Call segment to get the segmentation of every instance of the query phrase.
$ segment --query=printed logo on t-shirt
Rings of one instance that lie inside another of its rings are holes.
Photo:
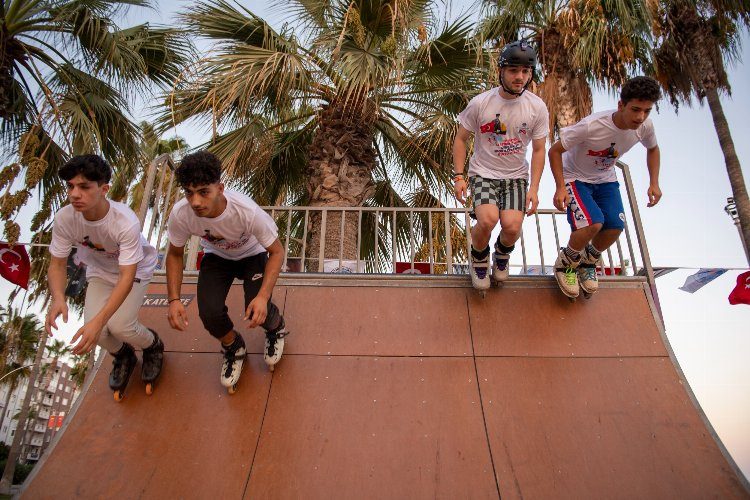
[[[202,238],[205,241],[215,247],[222,250],[233,250],[244,246],[249,241],[250,237],[243,232],[238,240],[231,241],[226,239],[220,235],[211,233],[210,229],[205,229]]]
[[[601,170],[605,170],[611,167],[616,162],[616,158],[619,156],[619,152],[615,148],[616,143],[612,143],[608,148],[597,151],[588,149],[587,156],[594,157],[594,166],[599,168]]]
[[[486,137],[488,142],[495,147],[491,150],[498,156],[506,156],[516,154],[523,151],[523,144],[521,140],[517,138],[505,138],[507,131],[507,125],[500,120],[500,115],[497,113],[494,120],[483,125],[481,125],[480,130],[482,134],[488,134]]]
[[[520,136],[521,134],[526,135],[528,132],[528,124],[525,122],[523,122],[517,129],[517,130]]]
[[[489,133],[496,135],[505,135],[507,132],[507,126],[501,121],[499,117],[501,115],[497,114],[494,120],[483,125],[481,125],[480,130],[482,134]]]
[[[119,249],[113,252],[107,252],[103,246],[92,241],[89,236],[84,236],[83,240],[77,244],[95,251],[104,253],[107,257],[114,258],[119,257]]]

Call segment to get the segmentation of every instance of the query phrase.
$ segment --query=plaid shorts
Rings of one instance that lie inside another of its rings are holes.
[[[526,209],[526,198],[528,183],[527,179],[487,179],[480,176],[471,176],[470,181],[473,198],[473,206],[475,210],[479,205],[488,204],[495,204],[501,210],[516,210],[524,212]]]

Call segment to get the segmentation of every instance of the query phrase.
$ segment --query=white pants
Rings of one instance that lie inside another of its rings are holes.
[[[110,353],[113,354],[120,350],[124,342],[141,349],[151,346],[154,340],[153,334],[138,321],[138,313],[143,301],[150,280],[134,282],[131,290],[123,302],[104,327],[98,341],[98,345]],[[86,293],[84,311],[84,320],[87,324],[104,306],[111,295],[115,285],[97,277],[93,277],[89,279]]]

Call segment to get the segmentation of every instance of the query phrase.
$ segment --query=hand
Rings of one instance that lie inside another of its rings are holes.
[[[538,193],[536,189],[530,189],[527,194],[526,210],[526,215],[532,215],[536,213],[539,202],[538,197]]]
[[[461,204],[465,204],[466,200],[467,190],[467,186],[466,181],[462,178],[458,178],[454,184],[454,192],[457,199]]]
[[[555,194],[553,198],[553,203],[556,208],[561,211],[565,211],[570,201],[570,197],[567,190],[565,186],[557,187]]]
[[[53,301],[50,306],[45,322],[45,329],[48,335],[53,336],[52,328],[58,329],[56,322],[58,316],[62,314],[64,323],[67,323],[68,319],[68,307],[66,301]]]
[[[656,205],[662,197],[662,193],[658,185],[651,185],[647,192],[649,201],[646,207],[651,207]]]
[[[265,322],[267,315],[267,307],[268,299],[258,296],[256,296],[248,305],[244,319],[249,321],[248,328],[253,328],[261,325]]]
[[[84,324],[76,333],[71,340],[71,343],[75,343],[79,338],[80,340],[76,346],[72,350],[73,354],[78,355],[84,354],[92,350],[96,345],[104,325],[95,319]]]
[[[168,313],[167,314],[170,326],[174,329],[181,331],[183,331],[187,328],[188,324],[186,310],[184,306],[180,300],[174,300],[169,303]]]

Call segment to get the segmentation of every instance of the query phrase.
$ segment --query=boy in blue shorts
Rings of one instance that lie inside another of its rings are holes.
[[[602,253],[617,240],[624,227],[624,209],[614,168],[617,159],[639,142],[647,148],[647,164],[650,178],[648,207],[656,205],[662,196],[658,181],[660,164],[660,154],[652,122],[648,117],[654,105],[660,97],[659,84],[651,78],[640,76],[627,81],[621,91],[617,109],[591,114],[574,125],[561,129],[560,138],[549,150],[550,165],[557,187],[553,202],[559,210],[566,210],[572,233],[567,247],[561,249],[555,265],[555,277],[565,296],[576,298],[582,290],[587,296],[597,291],[596,265]]]

